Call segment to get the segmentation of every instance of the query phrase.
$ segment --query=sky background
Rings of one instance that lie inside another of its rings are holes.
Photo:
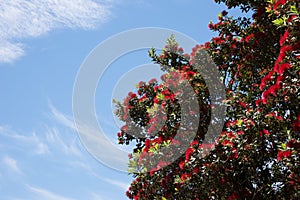
[[[89,154],[82,144],[74,126],[72,114],[72,98],[73,86],[79,69],[84,60],[97,45],[111,36],[130,29],[148,27],[158,27],[172,29],[187,35],[201,43],[208,41],[214,34],[207,28],[210,20],[216,22],[218,13],[227,8],[222,5],[215,4],[213,0],[150,0],[62,0],[58,1],[50,0],[0,0],[0,140],[0,200],[9,200],[25,199],[36,200],[84,200],[89,199],[94,200],[126,199],[125,192],[131,181],[131,177],[125,173],[114,170],[104,165]],[[100,86],[96,93],[96,109],[99,123],[105,127],[105,131],[112,143],[116,143],[118,127],[113,118],[111,103],[112,89],[103,90]],[[147,56],[147,51],[138,51],[124,57],[113,64],[112,74],[107,74],[102,86],[113,86],[119,83],[109,81],[111,76],[117,76],[122,79],[121,69],[128,71],[139,65],[147,64],[151,61]],[[138,77],[147,82],[146,77]]]

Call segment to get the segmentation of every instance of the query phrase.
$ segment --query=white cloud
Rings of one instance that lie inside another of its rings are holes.
[[[29,149],[29,148],[34,150],[32,151],[36,154],[41,155],[49,153],[48,145],[44,143],[40,137],[36,134],[35,133],[28,135],[24,135],[16,132],[7,127],[0,127],[0,137],[8,138],[15,142],[16,144],[16,141],[19,145],[17,146],[20,147]]]
[[[73,130],[77,130],[76,129],[74,122],[71,119],[71,117],[67,116],[64,114],[60,112],[50,103],[49,102],[49,106],[51,111],[51,118],[52,116],[54,120],[63,125]]]
[[[22,174],[22,172],[19,167],[16,160],[8,156],[5,156],[3,159],[3,164],[5,165],[11,170],[19,174]]]
[[[25,188],[27,197],[21,199],[44,200],[70,200],[78,198],[68,191],[57,193],[56,187],[49,190],[49,188],[40,187],[40,184],[52,180],[46,178],[42,180],[32,180],[29,186],[28,178],[32,175],[36,176],[37,174],[42,173],[40,177],[42,177],[45,170],[54,177],[59,176],[64,182],[71,175],[73,180],[74,174],[78,174],[78,180],[86,181],[98,179],[97,183],[100,185],[111,185],[112,191],[118,191],[122,190],[123,194],[127,189],[129,185],[125,180],[117,180],[120,178],[118,175],[108,176],[109,174],[104,173],[98,163],[85,154],[80,147],[79,139],[72,127],[70,117],[63,114],[55,109],[60,119],[68,119],[63,121],[66,126],[60,126],[56,124],[52,127],[45,126],[39,133],[24,133],[21,131],[17,131],[5,126],[0,126],[0,146],[4,151],[0,158],[0,163],[4,169],[10,170],[18,175],[21,174],[13,186],[20,190]],[[111,199],[106,190],[90,190],[89,186],[83,185],[82,188],[88,198],[97,200],[106,199]],[[28,159],[22,161],[22,165],[12,156],[14,152],[24,153],[24,157],[28,157]],[[3,182],[11,179],[11,175],[8,176],[0,171],[3,176]],[[41,171],[40,166],[36,167],[40,161],[45,169]],[[40,156],[38,152],[47,155]],[[0,199],[5,199],[0,193]],[[108,156],[112,156],[108,151]],[[66,174],[65,177],[60,174]],[[84,180],[79,178],[85,177]]]
[[[74,155],[79,157],[82,155],[80,150],[78,146],[79,141],[78,140],[77,136],[73,133],[70,134],[69,137],[63,137],[59,130],[58,129],[54,127],[55,128],[47,128],[46,137],[47,144],[54,149],[59,149],[66,155]]]
[[[74,200],[73,198],[65,197],[61,195],[54,193],[45,189],[31,186],[28,186],[28,187],[34,194],[36,198],[36,199],[51,200]]]
[[[111,184],[112,185],[116,186],[117,187],[118,187],[124,191],[126,191],[129,187],[130,184],[128,183],[126,183],[122,181],[110,179],[105,178],[104,181],[105,181]]]
[[[16,43],[12,43],[5,41],[1,41],[2,40],[4,39],[0,37],[0,44],[1,45],[0,50],[0,62],[8,63],[24,55],[24,51],[22,47],[22,44]]]
[[[54,29],[61,28],[76,28],[91,29],[96,27],[107,20],[110,13],[110,9],[112,2],[111,0],[104,0],[100,1],[92,0],[46,0],[42,1],[38,0],[15,0],[13,1],[1,1],[0,10],[0,62],[5,62],[7,63],[12,62],[24,54],[24,45],[18,42],[20,39],[36,37],[43,35]]]
[[[95,158],[103,164],[109,167],[120,171],[127,172],[128,158],[128,152],[126,150],[122,149],[111,141],[103,131],[102,129],[99,129],[97,125],[89,123],[83,122],[77,122],[76,126],[75,128],[74,122],[70,119],[72,118],[65,115],[65,114],[61,113],[53,106],[49,103],[51,110],[52,118],[61,124],[79,133],[81,142],[88,152]]]
[[[62,153],[67,156],[74,156],[79,157],[83,155],[79,147],[79,139],[77,135],[73,131],[64,131],[60,130],[60,127],[51,127],[45,126],[45,129],[38,131],[41,133],[37,134],[36,132],[23,134],[18,131],[12,130],[8,127],[0,126],[0,138],[9,139],[12,143],[16,144],[15,148],[20,150],[27,149],[28,151],[37,155],[42,155],[54,153],[50,151],[58,150]],[[1,144],[0,142],[0,146],[2,145],[6,146],[6,143]]]

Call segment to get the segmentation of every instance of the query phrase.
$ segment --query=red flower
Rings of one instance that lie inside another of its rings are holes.
[[[284,158],[290,157],[292,153],[291,150],[289,150],[283,151],[279,150],[277,156],[277,160],[279,161],[283,159]]]
[[[132,94],[131,97],[132,98],[136,98],[138,96],[136,94]]]
[[[293,47],[286,45],[287,46],[282,46],[280,50],[280,53],[278,57],[276,63],[277,61],[277,64],[281,62],[286,55],[286,51],[289,51],[293,49]]]
[[[146,147],[150,147],[152,141],[148,139],[145,141],[145,145]]]
[[[159,145],[163,140],[162,136],[159,137],[155,139],[154,138],[154,142],[158,143]]]
[[[179,166],[181,170],[184,168],[185,162],[183,161],[179,163]]]
[[[123,135],[123,133],[122,132],[118,132],[117,136],[120,137],[124,136]]]
[[[126,191],[126,195],[128,198],[132,198],[132,196],[129,191]]]
[[[231,141],[226,139],[226,141],[225,139],[222,143],[223,146],[233,146],[234,145]]]
[[[280,42],[280,46],[284,45],[283,44],[286,40],[289,34],[289,30],[286,30],[286,31],[282,37],[281,36]]]
[[[145,93],[139,100],[139,102],[142,102],[147,99],[147,97]]]
[[[280,84],[284,79],[285,78],[281,75],[277,77],[276,82],[277,85],[281,85]]]
[[[268,90],[266,91],[262,94],[262,100],[263,104],[267,104],[267,98],[269,94],[269,91]]]
[[[234,132],[227,132],[227,134],[226,134],[229,139],[234,138],[236,138],[236,135],[232,133]]]
[[[287,143],[287,147],[291,148],[295,148],[293,149],[298,150],[300,147],[300,142],[296,141],[298,140],[293,139],[291,140]]]
[[[173,101],[175,100],[175,96],[176,95],[172,94],[170,95],[169,96],[169,100],[170,98],[172,102]]]
[[[218,37],[214,37],[216,38],[212,38],[213,42],[218,45],[219,44],[226,42],[222,39]]]
[[[265,135],[270,135],[270,132],[269,131],[264,129],[263,132]]]
[[[157,85],[158,86],[154,86],[154,91],[156,91],[161,87]]]
[[[280,121],[284,121],[283,120],[282,116],[276,116],[276,119]]]
[[[244,133],[244,131],[240,130],[241,131],[237,131],[237,135],[243,135]]]
[[[225,125],[227,126],[225,127],[228,127],[236,125],[238,121],[236,120],[232,121],[227,121]]]
[[[280,85],[272,85],[269,89],[268,88],[269,92],[275,96],[277,96],[277,93],[280,88]]]
[[[188,76],[186,77],[191,77],[195,75],[196,73],[193,71],[188,71],[186,75]]]
[[[157,170],[158,169],[154,168],[150,170],[150,175],[152,176]]]
[[[244,108],[248,107],[247,106],[247,104],[241,101],[237,102]]]
[[[280,85],[272,85],[271,87],[262,94],[262,99],[264,104],[268,103],[267,102],[267,98],[269,95],[270,94],[274,94],[272,95],[277,96],[277,93],[280,88]]]
[[[262,90],[266,85],[266,83],[272,80],[272,76],[274,72],[275,71],[270,71],[262,80],[260,86],[260,90]]]
[[[169,162],[161,161],[160,161],[157,166],[157,168],[158,170],[168,165],[169,165]]]
[[[300,132],[300,114],[299,114],[296,120],[294,120],[292,124],[293,130],[293,131],[298,132]]]
[[[292,66],[288,63],[284,63],[280,65],[278,63],[274,69],[274,71],[280,74],[281,76],[288,68],[289,70]]]
[[[231,154],[229,158],[230,160],[235,159],[239,158],[238,157],[238,153],[236,152],[235,152]]]
[[[255,101],[256,106],[260,106],[258,105],[264,101],[261,99],[259,99]]]
[[[193,169],[193,173],[195,173],[195,174],[199,172],[199,168],[197,167]]]
[[[129,130],[127,125],[125,125],[121,127],[121,130],[124,132],[128,132],[128,130]]]
[[[169,95],[170,93],[171,92],[167,89],[163,90],[161,93],[164,95]]]
[[[186,180],[191,177],[191,174],[187,174],[185,173],[181,175],[181,180],[185,181]]]
[[[192,141],[190,145],[191,147],[199,144],[199,142],[194,140],[195,141]]]
[[[153,78],[148,82],[149,84],[158,82],[156,78]]]
[[[183,66],[182,69],[182,71],[186,71],[190,70],[190,67],[188,66]]]
[[[286,3],[286,0],[277,0],[277,1],[274,5],[273,10],[276,10],[278,6],[282,5]]]
[[[288,22],[292,22],[292,20],[293,20],[298,16],[294,15],[290,15],[289,19],[288,17]]]
[[[270,132],[268,130],[264,129],[262,130],[264,131],[260,132],[261,137],[264,133],[264,135],[270,135]]]
[[[193,154],[194,150],[193,148],[188,148],[186,151],[185,157],[186,159],[185,158],[186,162],[187,162],[192,154]]]
[[[159,104],[160,100],[155,96],[153,99],[153,101],[155,104]]]
[[[248,43],[254,36],[253,32],[252,34],[248,35],[245,39],[246,42]]]
[[[229,197],[228,200],[239,200],[240,199],[236,193],[232,193]]]

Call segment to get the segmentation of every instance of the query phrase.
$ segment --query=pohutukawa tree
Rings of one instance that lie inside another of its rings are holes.
[[[203,45],[197,45],[190,55],[185,54],[172,37],[167,41],[167,46],[159,54],[153,49],[148,52],[153,61],[161,65],[166,74],[162,76],[162,81],[139,82],[136,93],[130,92],[122,103],[118,103],[116,113],[126,124],[118,134],[119,144],[128,144],[132,142],[136,145],[129,157],[129,171],[135,179],[126,194],[131,199],[274,199],[300,199],[300,39],[299,0],[216,0],[217,3],[225,3],[229,8],[238,7],[245,12],[253,12],[252,18],[232,18],[224,11],[219,15],[218,22],[209,24],[210,29],[217,32],[218,36]],[[209,54],[221,73],[221,80],[225,86],[226,97],[222,102],[227,108],[222,129],[217,138],[209,143],[203,143],[210,123],[218,121],[213,119],[212,114],[214,107],[205,79],[195,67],[195,63],[200,62],[203,58],[200,53],[204,50]],[[173,90],[169,87],[185,88],[186,82],[193,89],[193,93],[183,90]],[[181,152],[180,156],[170,162],[174,152]],[[198,106],[196,110],[189,103],[196,99]],[[197,125],[197,129],[182,128],[183,124],[192,126]],[[180,105],[185,102],[187,107],[184,115]],[[181,149],[184,142],[188,142],[185,149]],[[212,146],[208,153],[204,150]]]

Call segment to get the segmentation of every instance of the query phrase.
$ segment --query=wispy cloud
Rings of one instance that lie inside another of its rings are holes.
[[[117,187],[118,187],[124,191],[125,191],[129,188],[129,184],[125,182],[117,180],[115,180],[106,178],[103,180],[111,184],[112,185],[116,186]]]
[[[85,169],[87,169],[90,174],[92,174],[92,175],[100,180],[105,182],[115,187],[116,188],[120,189],[123,191],[129,190],[128,189],[130,185],[130,183],[128,182],[118,180],[111,178],[107,178],[103,176],[101,176],[97,173],[91,168],[90,167],[86,168],[86,166]]]
[[[67,127],[72,129],[80,135],[80,139],[84,146],[91,155],[103,164],[109,167],[120,171],[127,172],[128,154],[126,150],[120,148],[116,145],[112,143],[103,130],[98,128],[98,124],[94,124],[88,120],[84,122],[77,120],[76,127],[70,117],[58,111],[54,106],[49,103],[51,109],[51,113],[54,120],[63,125]]]
[[[28,189],[32,192],[33,192],[36,199],[51,200],[75,200],[72,198],[66,197],[55,193],[42,188],[35,187],[31,186],[28,186]]]
[[[71,117],[64,114],[58,111],[51,103],[50,101],[48,104],[50,108],[51,114],[50,118],[51,117],[56,121],[62,125],[63,125],[71,129],[76,130],[75,124],[74,123]]]
[[[15,146],[18,147],[25,148],[29,149],[29,148],[34,150],[32,151],[36,154],[41,155],[49,153],[49,149],[47,144],[35,133],[34,133],[27,135],[21,134],[16,132],[12,130],[8,127],[2,127],[4,126],[0,127],[0,137],[12,140],[15,144],[19,144]]]
[[[54,153],[50,151],[54,151],[58,149],[62,153],[67,156],[74,156],[79,157],[82,155],[81,151],[79,147],[80,142],[78,137],[73,130],[69,131],[64,130],[64,131],[60,130],[61,127],[57,126],[51,127],[45,126],[43,130],[39,130],[40,133],[38,135],[36,132],[30,133],[23,133],[23,134],[8,127],[0,127],[0,139],[7,139],[17,145],[13,148],[21,150],[26,149],[33,153],[37,155],[42,155]],[[7,146],[4,142],[2,145]],[[61,129],[65,129],[64,127]]]
[[[110,14],[110,8],[113,0],[104,0],[100,1],[92,0],[62,0],[58,1],[52,0],[46,0],[42,1],[38,0],[15,0],[13,1],[1,1],[0,10],[0,62],[4,62],[9,63],[24,55],[24,45],[20,43],[20,39],[36,37],[40,36],[54,29],[61,28],[76,28],[91,29],[96,27],[107,20]]]
[[[50,147],[54,149],[58,149],[63,153],[68,156],[71,155],[80,157],[81,156],[81,152],[78,146],[79,141],[76,134],[70,132],[64,136],[62,136],[62,134],[60,130],[58,128],[54,127],[50,128],[51,127],[47,127],[46,134],[46,139],[47,143]]]
[[[60,112],[53,106],[51,114],[51,122],[42,128],[32,133],[28,133],[5,126],[0,126],[0,164],[1,168],[0,175],[2,174],[1,180],[4,184],[10,180],[11,187],[24,191],[21,195],[26,195],[26,198],[20,198],[37,200],[41,199],[48,200],[68,200],[77,199],[76,194],[56,188],[49,188],[43,184],[53,181],[53,177],[59,177],[64,184],[68,183],[73,184],[73,179],[81,180],[83,185],[78,184],[74,184],[74,191],[78,191],[82,189],[85,195],[90,199],[112,199],[106,188],[111,188],[112,191],[125,191],[129,185],[126,181],[126,177],[121,174],[108,174],[109,170],[100,166],[94,159],[87,155],[85,150],[81,146],[80,141],[75,131],[71,117]],[[90,128],[85,128],[80,126],[83,131],[87,131],[87,137],[94,141],[100,148],[104,148],[106,152],[105,155],[108,157],[115,155],[95,136],[99,132],[90,130]],[[8,199],[5,195],[16,198],[18,194],[8,192],[8,194],[0,194],[0,199]],[[90,188],[88,183],[99,184],[95,189]],[[44,176],[46,170],[50,177]],[[42,179],[34,179],[34,177],[42,177]],[[106,186],[101,190],[97,190],[102,186]],[[99,149],[98,154],[104,154]],[[10,171],[16,174],[6,173]],[[112,196],[118,196],[118,192],[117,193]],[[112,198],[116,200],[121,198]],[[72,177],[69,181],[69,177]]]
[[[17,174],[22,174],[22,172],[19,167],[16,160],[11,157],[7,156],[6,155],[3,159],[3,164],[8,167],[8,168],[14,172],[19,173]]]
[[[91,196],[91,200],[105,200],[105,197],[104,199],[103,195],[95,193],[92,193]]]

